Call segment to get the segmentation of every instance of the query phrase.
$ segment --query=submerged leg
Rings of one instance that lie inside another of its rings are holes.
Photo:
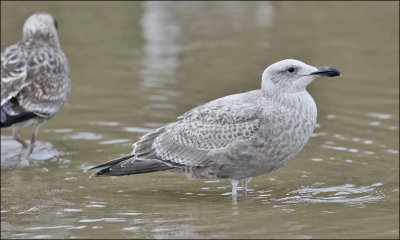
[[[18,131],[14,128],[12,128],[12,133],[13,139],[17,141],[23,145],[23,148],[27,148],[28,146],[28,145],[20,136],[17,132]]]
[[[247,188],[248,184],[252,179],[252,177],[248,177],[250,178],[246,178],[242,179],[242,185],[243,183],[242,188],[242,192],[245,194],[247,194]]]
[[[30,145],[30,154],[32,154],[34,146],[34,144],[36,140],[38,133],[39,127],[40,129],[40,125],[38,126],[36,126],[32,135]]]
[[[232,196],[236,196],[237,194],[237,188],[239,181],[240,180],[230,179],[232,186]]]
[[[230,179],[232,186],[232,201],[235,205],[237,202],[237,188],[239,181],[240,180]]]

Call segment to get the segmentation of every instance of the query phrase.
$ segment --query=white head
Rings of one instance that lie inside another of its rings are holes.
[[[330,77],[339,76],[340,72],[336,68],[330,67],[314,67],[306,64],[300,61],[292,59],[287,59],[278,62],[271,65],[263,72],[262,79],[262,91],[273,94],[276,93],[293,93],[305,91],[308,84],[309,84],[316,78],[320,76],[326,76]]]
[[[54,17],[51,15],[47,13],[43,12],[37,12],[30,16],[25,22],[23,28],[23,39],[27,39],[34,36],[43,37],[52,39],[56,39],[58,43],[57,30],[57,23]]]

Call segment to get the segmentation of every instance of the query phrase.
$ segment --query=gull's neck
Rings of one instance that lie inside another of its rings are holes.
[[[281,91],[272,87],[267,89],[263,88],[261,90],[263,96],[289,109],[296,109],[309,108],[314,109],[314,107],[316,112],[316,106],[314,101],[311,95],[305,90],[297,92],[289,92]]]
[[[40,42],[44,42],[55,47],[61,48],[60,47],[60,46],[57,33],[56,32],[46,31],[44,32],[40,31],[36,31],[34,32],[30,30],[26,30],[23,34],[23,39],[24,41],[35,42],[39,41]]]

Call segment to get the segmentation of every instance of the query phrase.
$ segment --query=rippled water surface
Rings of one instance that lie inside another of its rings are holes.
[[[35,152],[29,157],[11,137],[11,130],[1,130],[1,238],[399,238],[399,93],[398,2],[184,2],[179,4],[164,2],[1,2],[1,50],[20,39],[23,22],[33,11],[46,10],[57,18],[61,45],[67,56],[71,67],[72,89],[70,100],[60,113],[41,128]],[[332,65],[341,70],[342,77],[318,79],[308,87],[318,106],[318,127],[302,152],[286,166],[272,173],[253,179],[248,196],[239,195],[236,204],[231,201],[229,180],[189,180],[183,175],[162,172],[118,178],[103,178],[89,179],[85,169],[130,152],[132,143],[144,134],[171,121],[192,107],[222,96],[259,88],[262,72],[268,65],[286,58],[295,58],[316,66]],[[23,129],[20,134],[28,139],[33,129]]]

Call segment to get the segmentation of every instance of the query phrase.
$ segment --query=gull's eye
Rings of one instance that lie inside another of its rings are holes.
[[[295,68],[291,67],[287,70],[287,71],[291,73],[295,71]]]

